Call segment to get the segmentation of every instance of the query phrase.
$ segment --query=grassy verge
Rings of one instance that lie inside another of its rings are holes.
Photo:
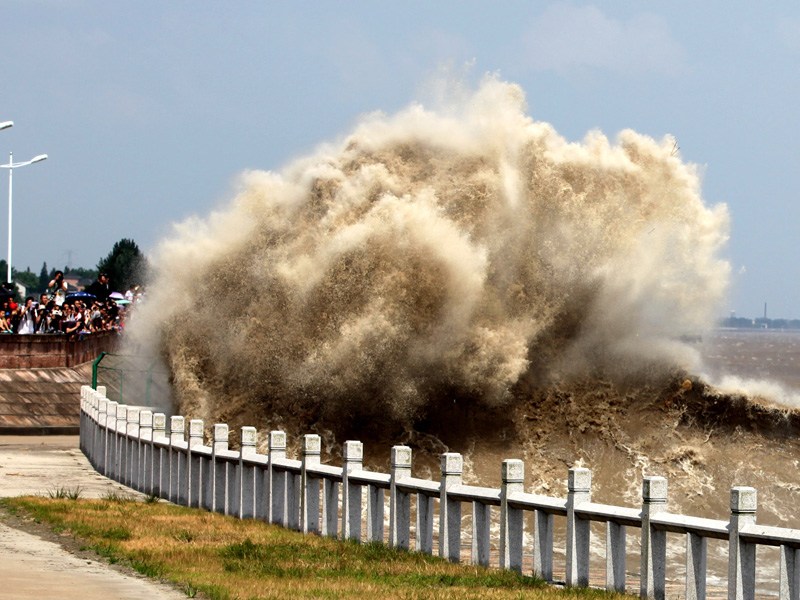
[[[123,562],[145,575],[175,583],[190,597],[205,596],[216,600],[270,598],[352,598],[368,595],[372,598],[487,598],[491,599],[530,598],[551,600],[624,598],[596,590],[554,589],[535,579],[510,572],[459,565],[417,553],[392,550],[382,545],[349,543],[312,535],[308,536],[253,520],[241,520],[164,503],[139,502],[117,495],[95,500],[76,499],[55,494],[50,497],[26,497],[1,500],[2,507],[15,515],[47,524],[56,531],[72,533],[83,544],[111,562]]]

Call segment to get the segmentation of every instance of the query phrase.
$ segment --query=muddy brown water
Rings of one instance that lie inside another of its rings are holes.
[[[445,451],[463,452],[466,483],[499,487],[502,459],[523,458],[526,466],[526,490],[558,497],[565,497],[567,469],[576,464],[593,471],[593,501],[633,507],[641,504],[641,484],[643,475],[661,475],[668,479],[670,512],[728,520],[730,487],[745,485],[758,489],[758,523],[800,528],[800,415],[790,404],[794,394],[800,392],[800,333],[719,331],[705,338],[700,346],[708,375],[675,374],[656,382],[623,384],[589,379],[539,388],[519,387],[515,410],[494,414],[450,412],[450,431],[425,430],[408,433],[403,441],[415,448],[415,476],[438,478],[438,453]],[[708,554],[708,596],[725,597],[728,543],[710,539]],[[777,595],[778,549],[760,548],[758,552],[758,596]],[[668,535],[668,578],[671,595],[682,596],[685,543],[683,536]],[[601,524],[593,524],[592,584],[604,584],[605,530]],[[639,531],[628,528],[628,589],[638,593]],[[563,519],[556,519],[555,577],[563,577]],[[387,470],[388,444],[373,443],[372,466]],[[740,392],[721,391],[707,381],[721,381],[727,376],[735,378]],[[464,506],[464,529],[469,532],[470,511]],[[779,397],[769,397],[758,392],[779,389]],[[525,562],[531,567],[531,546],[528,542]]]

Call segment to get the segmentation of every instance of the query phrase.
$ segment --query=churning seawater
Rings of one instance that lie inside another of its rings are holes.
[[[800,457],[797,419],[790,407],[799,376],[793,368],[797,339],[790,334],[712,331],[726,293],[730,267],[722,255],[728,235],[728,209],[704,204],[698,167],[682,161],[673,137],[656,140],[626,129],[613,140],[594,130],[577,142],[565,140],[548,124],[530,118],[521,87],[488,76],[475,91],[429,105],[414,104],[394,115],[368,114],[350,134],[277,172],[246,172],[234,200],[211,215],[181,223],[156,251],[148,298],[128,330],[133,343],[163,357],[171,375],[177,412],[207,421],[285,430],[294,438],[309,431],[321,434],[327,455],[336,455],[347,438],[366,441],[367,462],[385,467],[389,445],[404,442],[414,447],[418,475],[435,472],[438,452],[462,451],[468,480],[496,485],[502,458],[524,458],[529,489],[562,496],[568,467],[580,463],[593,469],[596,500],[637,506],[644,473],[668,477],[672,510],[725,519],[730,485],[752,485],[759,489],[760,521],[800,526],[797,510]],[[684,334],[703,335],[702,345],[681,341]]]

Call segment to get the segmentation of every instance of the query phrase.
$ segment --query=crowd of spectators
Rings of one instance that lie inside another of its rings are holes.
[[[37,301],[31,296],[26,297],[22,303],[18,303],[10,296],[3,297],[0,312],[0,332],[7,334],[45,334],[64,335],[71,339],[80,339],[95,332],[108,331],[123,332],[125,325],[125,321],[131,310],[143,297],[143,292],[137,287],[127,290],[124,294],[110,290],[108,275],[104,273],[82,292],[68,293],[68,288],[62,271],[57,271],[53,279],[49,282],[46,292],[42,293]]]

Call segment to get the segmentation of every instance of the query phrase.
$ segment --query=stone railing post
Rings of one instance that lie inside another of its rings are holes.
[[[707,538],[701,535],[690,532],[686,534],[686,571],[685,594],[686,600],[704,600],[706,596],[707,564]]]
[[[108,401],[106,398],[102,397],[93,390],[90,390],[90,396],[96,404],[95,417],[95,430],[92,441],[93,447],[93,451],[95,455],[95,461],[98,462],[103,459],[103,454],[104,432]]]
[[[757,495],[756,489],[750,487],[739,486],[731,489],[730,502],[731,513],[729,531],[728,600],[752,600],[755,596],[755,564],[756,548],[754,544],[742,541],[740,537],[740,532],[749,525],[756,523]]]
[[[243,426],[241,430],[240,459],[237,474],[237,488],[238,502],[234,504],[235,514],[242,519],[255,517],[256,493],[256,476],[257,470],[254,465],[246,463],[245,459],[256,454],[257,432],[256,428],[251,426]]]
[[[473,533],[471,544],[471,560],[473,564],[488,567],[490,558],[491,524],[491,515],[489,506],[481,502],[473,501],[472,506]]]
[[[285,527],[295,530],[300,530],[300,495],[301,473],[287,472],[286,477],[286,516],[287,518]]]
[[[391,448],[390,495],[390,521],[389,546],[408,549],[410,540],[410,497],[408,493],[400,490],[397,484],[401,480],[411,476],[412,456],[412,448],[405,446],[395,446]]]
[[[123,479],[123,483],[129,487],[136,489],[135,475],[138,471],[139,422],[140,416],[140,409],[137,407],[129,407],[127,411],[127,419],[125,445],[126,451],[125,451],[127,463]]]
[[[501,568],[521,572],[522,566],[523,524],[523,511],[510,505],[509,500],[513,495],[524,491],[524,462],[518,459],[507,459],[502,462],[500,498],[501,502],[500,511],[500,537],[499,560]]]
[[[98,400],[97,432],[94,439],[94,452],[97,471],[103,475],[106,471],[106,465],[107,451],[106,447],[107,433],[106,424],[107,422],[108,400],[103,398]]]
[[[667,481],[664,477],[654,476],[646,476],[643,480],[642,492],[641,531],[641,565],[640,594],[642,598],[654,598],[660,600],[664,598],[665,592],[666,541],[666,532],[653,527],[650,522],[652,516],[667,510]]]
[[[92,435],[88,441],[93,457],[94,463],[98,465],[98,461],[102,459],[101,451],[102,447],[101,443],[104,424],[101,426],[101,416],[104,422],[107,404],[107,400],[101,397],[90,389],[89,396],[92,400],[94,408],[93,412]],[[101,413],[101,405],[102,407],[102,416]]]
[[[322,488],[323,508],[321,532],[323,536],[334,537],[338,537],[339,521],[339,491],[340,483],[331,478],[324,478],[322,482]],[[343,479],[345,469],[343,467]]]
[[[125,440],[126,440],[125,434],[127,429],[127,417],[128,405],[117,405],[117,413],[115,437],[114,441],[116,457],[113,473],[113,480],[120,482],[124,481],[125,470],[127,463],[127,457]]]
[[[349,440],[344,442],[343,451],[343,481],[342,504],[342,530],[344,539],[361,540],[361,511],[362,499],[361,486],[350,482],[349,476],[350,472],[362,470],[363,466],[363,444],[359,441]]]
[[[461,454],[448,452],[441,455],[440,460],[441,471],[440,488],[439,547],[439,556],[456,563],[460,561],[461,525],[461,502],[457,500],[451,500],[448,495],[448,489],[462,484],[463,460]]]
[[[151,481],[151,475],[153,467],[152,460],[152,449],[151,444],[153,432],[153,414],[151,410],[145,409],[140,411],[139,422],[138,463],[138,467],[136,475],[137,490],[143,493],[149,493],[148,482]]]
[[[368,542],[375,542],[384,543],[384,538],[385,494],[385,490],[375,485],[367,485],[367,525],[366,538]]]
[[[86,403],[89,411],[86,417],[89,429],[84,440],[86,450],[94,455],[96,447],[96,439],[99,431],[98,426],[100,401],[101,399],[90,387],[86,393]],[[96,462],[96,455],[94,459]]]
[[[94,448],[95,424],[96,426],[99,403],[99,398],[95,398],[94,391],[88,385],[85,390],[83,388],[81,394],[83,411],[82,412],[81,429],[82,448],[87,455],[93,453]],[[87,427],[84,432],[83,426]]]
[[[549,582],[553,580],[553,552],[554,540],[553,536],[554,526],[554,515],[542,510],[536,510],[535,517],[533,543],[533,570],[534,574]]]
[[[159,497],[164,498],[164,485],[166,481],[164,474],[168,470],[166,461],[168,454],[163,446],[152,444],[152,453],[154,465],[150,481],[150,488],[148,492]],[[152,438],[153,442],[158,441],[164,442],[167,438],[166,431],[166,415],[163,413],[155,413],[153,416],[153,433]]]
[[[178,502],[181,473],[184,467],[182,457],[182,452],[178,445],[184,443],[185,427],[185,417],[178,415],[170,416],[170,437],[169,460],[169,479],[168,494],[167,498],[174,503]]]
[[[87,390],[88,386],[82,385],[80,392],[80,402],[79,425],[79,447],[82,452],[88,456],[89,462],[93,464],[91,453],[87,451],[88,444],[87,440],[91,437],[89,433],[89,425],[87,417],[91,409],[89,404],[87,401]]]
[[[80,448],[83,453],[92,466],[96,468],[96,458],[94,454],[94,441],[96,433],[96,427],[99,410],[99,402],[94,397],[93,392],[90,396],[91,387],[89,390],[81,390],[79,421],[79,428]]]
[[[799,555],[797,548],[785,545],[780,545],[779,582],[779,599],[797,600],[800,595],[800,575],[796,561]]]
[[[187,453],[186,478],[185,503],[187,507],[201,507],[201,499],[203,492],[203,480],[202,455],[198,454],[194,449],[199,446],[203,446],[204,430],[204,424],[203,420],[197,419],[190,419],[189,424],[189,435]]]
[[[569,470],[568,479],[567,514],[566,580],[566,585],[588,587],[589,575],[590,521],[578,518],[575,513],[576,507],[591,500],[591,484],[592,476],[590,470],[582,467],[574,467]]]
[[[268,520],[272,523],[285,525],[287,520],[286,501],[287,474],[285,470],[276,468],[275,461],[286,459],[286,434],[282,431],[271,431],[269,435],[268,449],[269,453],[268,483],[267,487],[270,498]]]
[[[229,434],[228,424],[218,423],[213,426],[213,434],[211,468],[211,503],[210,510],[213,512],[225,512],[226,505],[228,465],[228,461],[218,456],[219,452],[227,452],[228,448]]]
[[[435,514],[435,497],[422,493],[416,493],[417,508],[416,515],[416,534],[415,547],[416,551],[431,555],[433,551],[433,530]],[[442,526],[440,520],[440,536]]]
[[[112,479],[114,478],[114,469],[116,462],[116,417],[118,404],[112,400],[107,403],[106,427],[103,434],[105,451],[104,467],[103,475]]]
[[[91,413],[91,405],[87,400],[87,396],[85,388],[87,386],[81,386],[79,408],[79,449],[86,455],[91,463],[91,458],[90,454],[87,450],[88,427],[87,418]]]
[[[606,521],[606,590],[615,591],[621,593],[625,593],[626,575],[625,567],[626,565],[626,543],[627,533],[626,526],[612,521]]]
[[[301,456],[300,513],[300,530],[304,533],[319,532],[320,498],[320,491],[319,478],[308,474],[308,468],[320,465],[321,439],[318,434],[307,434],[303,436]]]

